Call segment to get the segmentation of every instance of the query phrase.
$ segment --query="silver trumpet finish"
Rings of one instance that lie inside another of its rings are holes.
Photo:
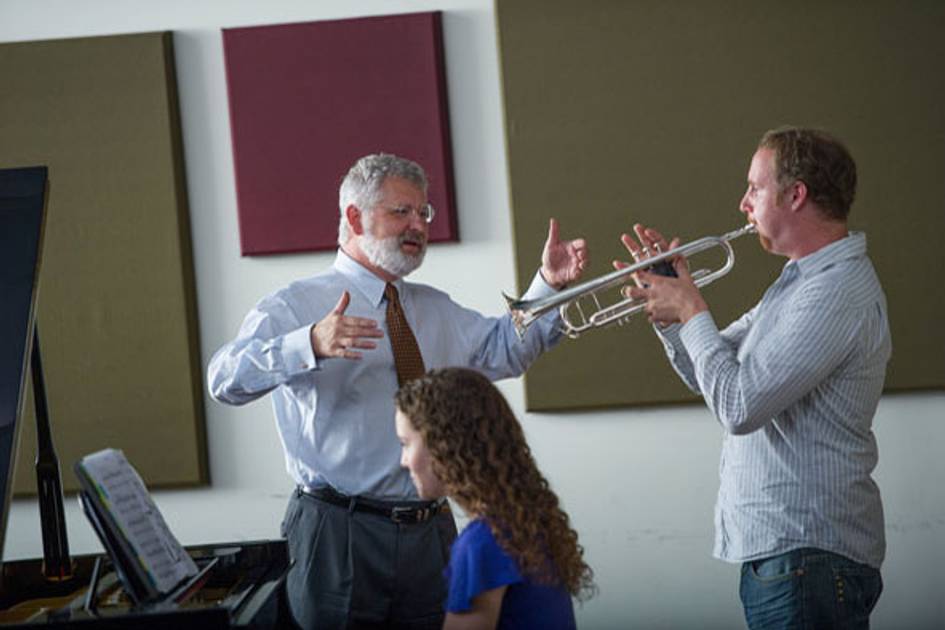
[[[523,338],[528,328],[533,322],[552,309],[558,308],[563,324],[563,332],[571,338],[576,338],[591,328],[599,328],[615,323],[622,323],[645,308],[646,301],[627,297],[608,305],[603,305],[597,293],[627,284],[633,274],[647,269],[663,261],[670,261],[678,256],[689,257],[714,247],[722,247],[726,256],[724,264],[716,270],[701,269],[691,274],[696,286],[701,287],[709,284],[725,275],[734,267],[735,257],[730,241],[748,234],[756,233],[756,227],[750,223],[743,227],[719,236],[709,236],[698,239],[640,261],[623,269],[617,270],[543,298],[528,300],[518,300],[503,294],[519,337]],[[585,306],[590,310],[585,314]]]

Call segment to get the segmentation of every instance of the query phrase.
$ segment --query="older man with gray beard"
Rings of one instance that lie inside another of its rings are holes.
[[[434,210],[427,201],[427,178],[421,166],[390,154],[363,156],[350,170],[340,188],[339,252],[331,269],[294,283],[262,299],[246,317],[236,338],[215,353],[208,370],[209,393],[218,401],[240,405],[270,393],[289,474],[295,486],[283,523],[293,563],[287,582],[288,605],[295,622],[305,628],[374,627],[438,628],[442,625],[445,584],[442,573],[457,528],[445,500],[421,501],[406,471],[399,466],[400,448],[395,432],[393,396],[401,383],[434,368],[461,366],[475,368],[493,380],[517,376],[562,337],[556,313],[535,323],[520,342],[510,316],[487,317],[457,304],[443,291],[402,279],[422,264]],[[557,223],[552,218],[538,271],[525,297],[544,296],[579,278],[589,260],[584,240],[560,241]]]

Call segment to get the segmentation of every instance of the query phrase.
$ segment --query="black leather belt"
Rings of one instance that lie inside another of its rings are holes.
[[[298,495],[306,495],[315,499],[353,511],[358,511],[370,513],[386,517],[396,523],[411,524],[427,521],[441,512],[449,509],[446,499],[440,499],[433,501],[392,503],[342,494],[329,487],[310,488],[298,485],[297,490]]]

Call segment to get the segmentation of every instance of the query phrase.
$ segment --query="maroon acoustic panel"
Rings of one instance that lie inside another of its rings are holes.
[[[429,200],[437,210],[430,237],[430,241],[458,241],[440,12],[253,27],[224,29],[223,35],[236,180],[242,255],[254,255],[332,249],[337,244],[338,188],[346,171],[360,156],[380,152],[393,153],[415,160],[425,168],[430,180]]]

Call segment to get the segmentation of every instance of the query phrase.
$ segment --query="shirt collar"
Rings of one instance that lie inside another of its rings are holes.
[[[339,247],[333,266],[336,270],[347,278],[366,298],[376,309],[384,298],[384,292],[387,282],[352,258]],[[399,295],[403,296],[403,279],[398,279],[392,283],[397,288]]]
[[[849,232],[847,236],[831,243],[812,253],[796,261],[789,262],[787,266],[796,266],[799,273],[805,276],[816,274],[839,262],[865,255],[866,251],[866,238],[863,232]]]

